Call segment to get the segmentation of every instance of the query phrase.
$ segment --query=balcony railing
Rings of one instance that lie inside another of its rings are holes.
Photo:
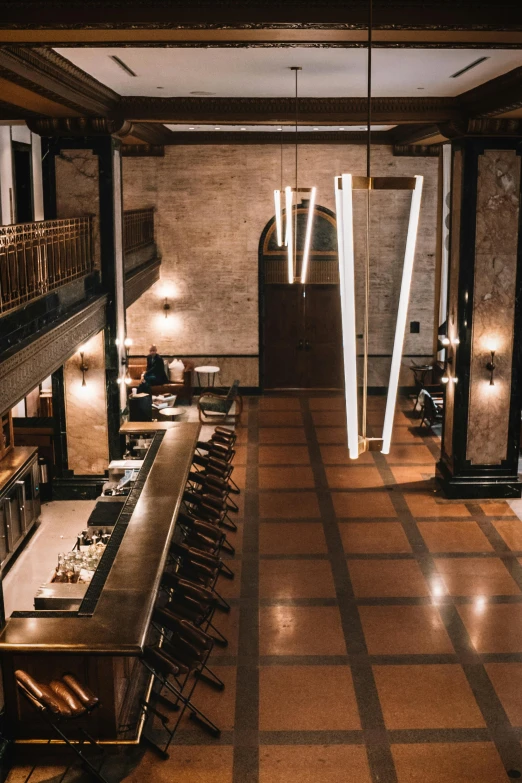
[[[4,313],[53,290],[73,280],[86,275],[93,271],[93,216],[41,221],[0,227],[0,313]]]
[[[128,252],[133,251],[150,244],[154,242],[154,208],[145,208],[147,209],[126,210],[124,213],[123,235],[124,239],[124,252]]]

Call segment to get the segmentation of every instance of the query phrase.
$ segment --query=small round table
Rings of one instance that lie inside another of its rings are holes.
[[[164,417],[168,420],[172,420],[183,413],[183,410],[170,407],[159,410],[159,414]]]
[[[202,394],[204,389],[213,388],[215,384],[215,379],[216,375],[220,370],[219,366],[207,365],[202,366],[194,367],[198,377],[198,384],[200,388]],[[207,374],[207,386],[202,388],[200,376],[200,373]]]

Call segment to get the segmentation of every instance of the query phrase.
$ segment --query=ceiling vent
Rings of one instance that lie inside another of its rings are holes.
[[[137,77],[137,74],[122,60],[117,56],[113,55],[109,55],[110,59],[111,59],[123,70],[129,75],[133,77]]]
[[[487,56],[483,56],[470,63],[470,64],[459,70],[450,76],[450,78],[457,78],[469,71],[490,58]]]

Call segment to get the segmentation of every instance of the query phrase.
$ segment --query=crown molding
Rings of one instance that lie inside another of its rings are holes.
[[[518,137],[522,139],[522,119],[484,118],[478,118],[460,122],[450,122],[438,124],[439,131],[446,139],[457,139],[465,136],[494,137]]]
[[[296,105],[294,98],[162,98],[133,96],[121,98],[118,108],[118,114],[127,117],[134,123],[147,121],[189,123],[208,123],[223,122],[236,123],[247,122],[256,124],[286,122],[292,125],[295,121]],[[393,124],[399,122],[414,122],[432,123],[463,118],[457,99],[443,98],[388,97],[384,98],[372,98],[372,122],[378,124]],[[365,123],[367,118],[367,99],[359,98],[299,98],[297,106],[300,124],[313,124],[318,122],[322,124]]]
[[[118,94],[95,79],[50,48],[42,47],[31,48],[20,46],[0,47],[0,75],[13,82],[83,114],[107,114],[115,109],[120,98]]]
[[[132,130],[132,135],[144,141],[149,145],[156,146],[165,144],[176,143],[173,139],[176,134],[162,124],[158,123],[133,123]]]
[[[165,143],[169,145],[274,145],[294,145],[296,141],[296,131],[274,133],[270,132],[237,131],[229,132],[224,131],[214,132],[195,131],[191,132],[180,131],[172,133],[173,139]],[[367,144],[367,133],[358,131],[350,132],[319,132],[298,132],[297,137],[298,144],[335,144],[340,145]],[[394,144],[389,131],[371,133],[372,144],[387,145]]]
[[[121,147],[121,153],[123,157],[163,157],[165,154],[165,148],[161,145],[139,144],[127,144],[123,143]]]
[[[5,123],[14,122],[21,120],[33,118],[37,119],[39,115],[32,111],[0,100],[0,121]]]

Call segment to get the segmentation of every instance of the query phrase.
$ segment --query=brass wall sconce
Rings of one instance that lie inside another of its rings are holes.
[[[168,298],[169,297],[165,296],[163,307],[164,312],[165,314],[165,318],[167,318],[171,307],[170,303],[168,302]]]
[[[491,348],[490,352],[491,358],[486,364],[486,368],[490,374],[490,378],[489,385],[492,386],[494,385],[494,373],[496,366],[494,361],[495,359],[495,350]]]
[[[449,372],[449,367],[453,365],[453,361],[457,347],[460,343],[460,339],[457,337],[450,339],[448,336],[440,337],[440,343],[446,351],[444,373],[441,379],[443,384],[448,384],[450,380],[455,384],[459,382],[457,376],[451,376]]]
[[[82,373],[82,387],[86,387],[86,380],[85,373],[88,371],[89,367],[85,360],[85,347],[83,346],[79,349],[80,357],[80,366],[79,368]]]

